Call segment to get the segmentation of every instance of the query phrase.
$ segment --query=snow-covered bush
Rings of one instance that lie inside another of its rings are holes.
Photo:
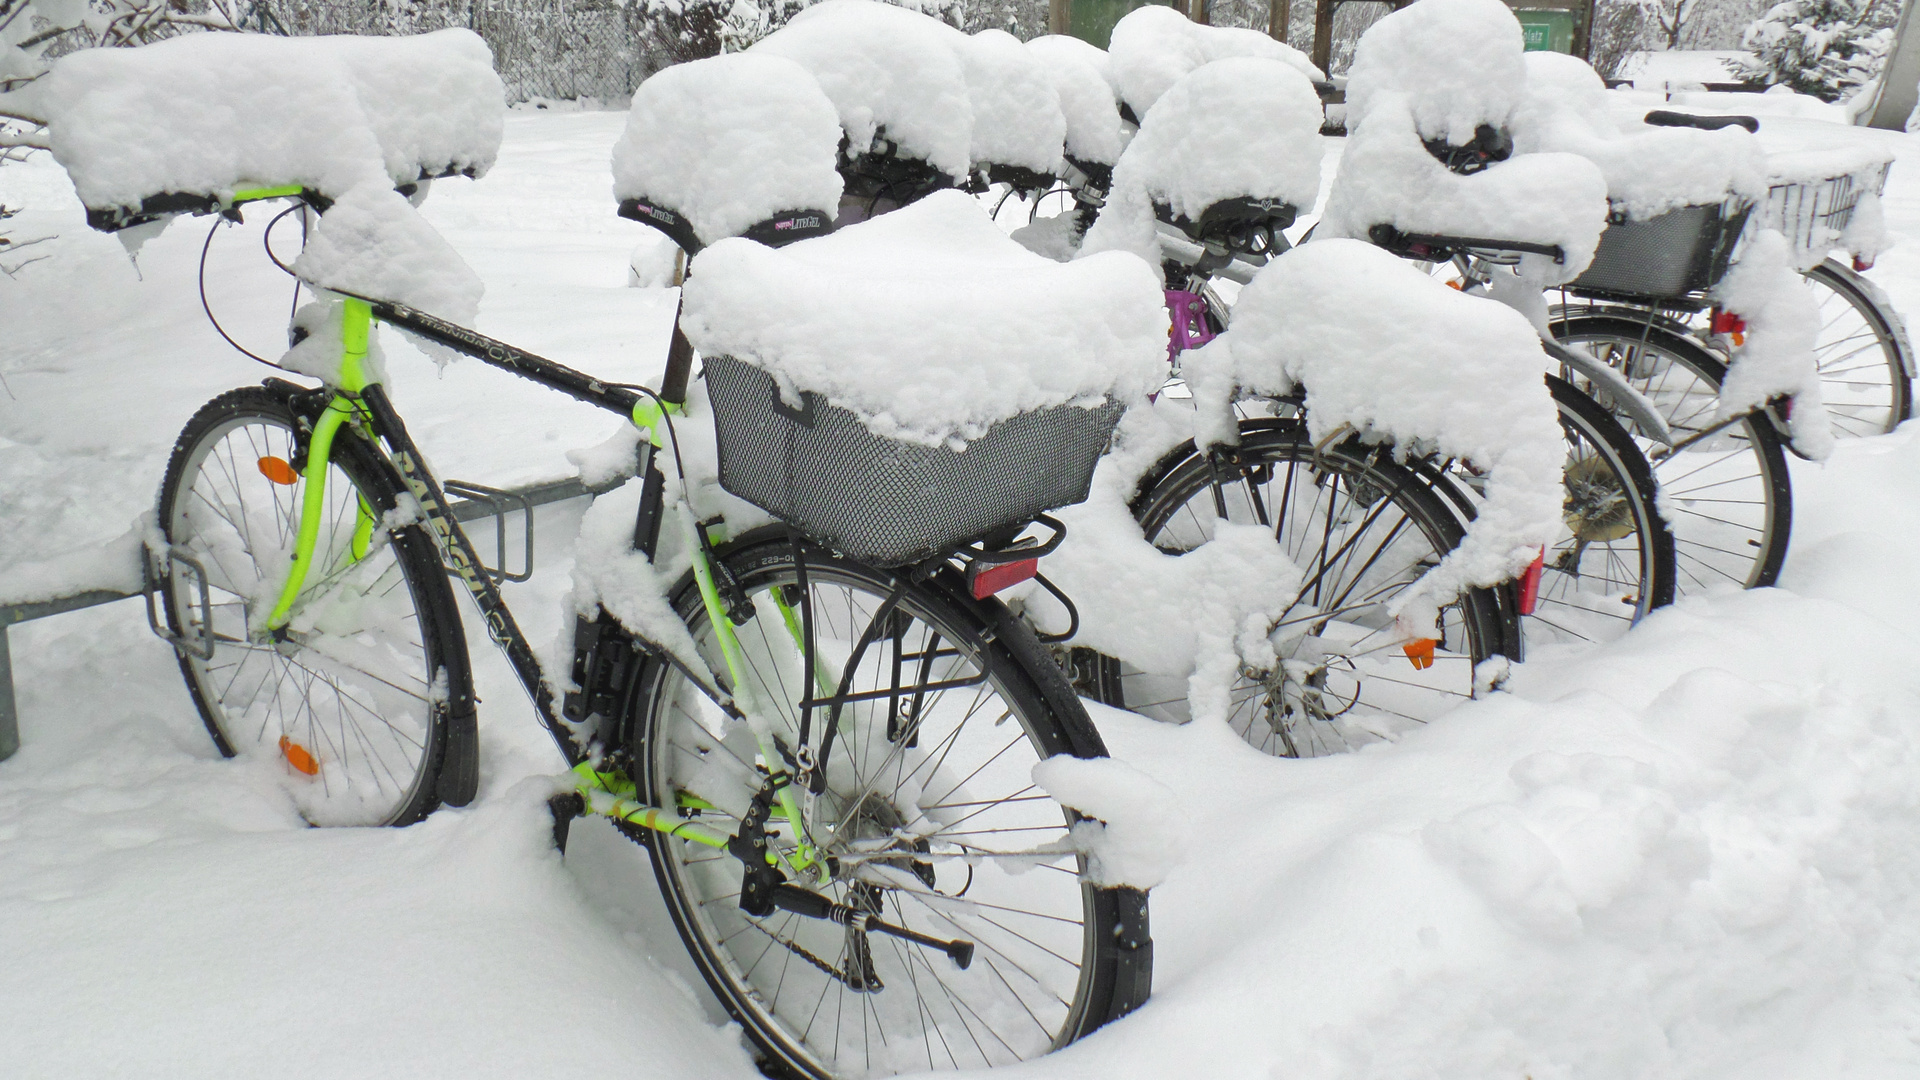
[[[1892,45],[1898,5],[1876,0],[1782,0],[1747,28],[1743,43],[1754,55],[1753,61],[1730,61],[1729,67],[1742,80],[1779,85],[1829,101],[1840,100],[1877,77]]]

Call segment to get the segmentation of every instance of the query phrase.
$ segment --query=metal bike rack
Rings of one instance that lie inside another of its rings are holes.
[[[588,489],[577,477],[509,489],[498,489],[454,481],[444,485],[450,493],[473,496],[449,504],[454,518],[462,523],[486,517],[496,518],[497,546],[502,563],[505,555],[505,513],[518,510],[527,514],[525,574],[504,574],[504,565],[491,571],[513,581],[524,581],[531,575],[533,540],[533,507],[600,493],[608,488]],[[20,745],[8,636],[11,625],[137,597],[147,598],[150,620],[159,625],[153,607],[154,588],[137,592],[127,592],[114,589],[85,590],[62,597],[0,605],[0,762],[12,756]],[[190,568],[196,571],[205,597],[205,573],[195,564]]]

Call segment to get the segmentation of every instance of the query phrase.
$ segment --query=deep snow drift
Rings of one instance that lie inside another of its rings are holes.
[[[1920,529],[1920,443],[1912,429],[1842,446],[1828,465],[1797,470],[1797,531],[1781,589],[1687,601],[1601,649],[1541,649],[1501,693],[1364,753],[1306,761],[1266,759],[1204,722],[1178,729],[1095,709],[1113,753],[1168,788],[1182,856],[1153,898],[1157,995],[1139,1014],[1004,1077],[1404,1078],[1889,1077],[1915,1074],[1920,1028],[1920,578],[1909,539]],[[623,1076],[752,1077],[750,1059],[711,1017],[636,849],[584,823],[564,864],[547,846],[546,778],[562,767],[484,635],[472,635],[482,703],[483,783],[477,803],[406,830],[306,830],[271,778],[215,758],[167,651],[126,602],[13,629],[24,748],[0,767],[0,1071],[11,1076],[534,1077],[605,1068]],[[137,276],[114,239],[87,232],[63,175],[45,159],[0,171],[0,202],[31,208],[12,223],[57,256],[0,285],[0,597],[97,572],[84,554],[122,534],[151,499],[174,432],[201,400],[266,373],[221,344],[200,314],[191,271],[208,222],[182,223],[146,246]],[[663,357],[672,294],[622,287],[642,226],[615,218],[608,162],[621,114],[512,115],[498,165],[484,182],[439,184],[423,211],[486,281],[478,328],[611,379],[653,378]],[[389,335],[395,397],[442,474],[504,485],[568,474],[565,450],[602,443],[614,419],[467,361],[437,369]],[[232,333],[257,349],[280,346],[288,290],[258,255],[258,222],[216,238],[208,292]],[[537,577],[508,596],[536,641],[557,633],[580,505],[542,511]],[[1920,311],[1920,196],[1898,165],[1884,205],[1897,245],[1873,275],[1907,311]],[[1780,139],[1825,131],[1805,120],[1780,124]]]

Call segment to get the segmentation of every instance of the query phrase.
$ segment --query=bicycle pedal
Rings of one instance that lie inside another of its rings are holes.
[[[578,791],[558,793],[547,801],[552,818],[553,839],[555,848],[564,856],[566,849],[572,820],[586,813],[586,800]]]

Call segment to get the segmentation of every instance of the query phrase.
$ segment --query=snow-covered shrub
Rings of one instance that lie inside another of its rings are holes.
[[[1729,66],[1740,79],[1772,85],[1782,85],[1829,102],[1840,100],[1876,78],[1883,67],[1892,44],[1899,6],[1876,0],[1782,0],[1747,28],[1742,44],[1755,55],[1753,61],[1730,61]]]

